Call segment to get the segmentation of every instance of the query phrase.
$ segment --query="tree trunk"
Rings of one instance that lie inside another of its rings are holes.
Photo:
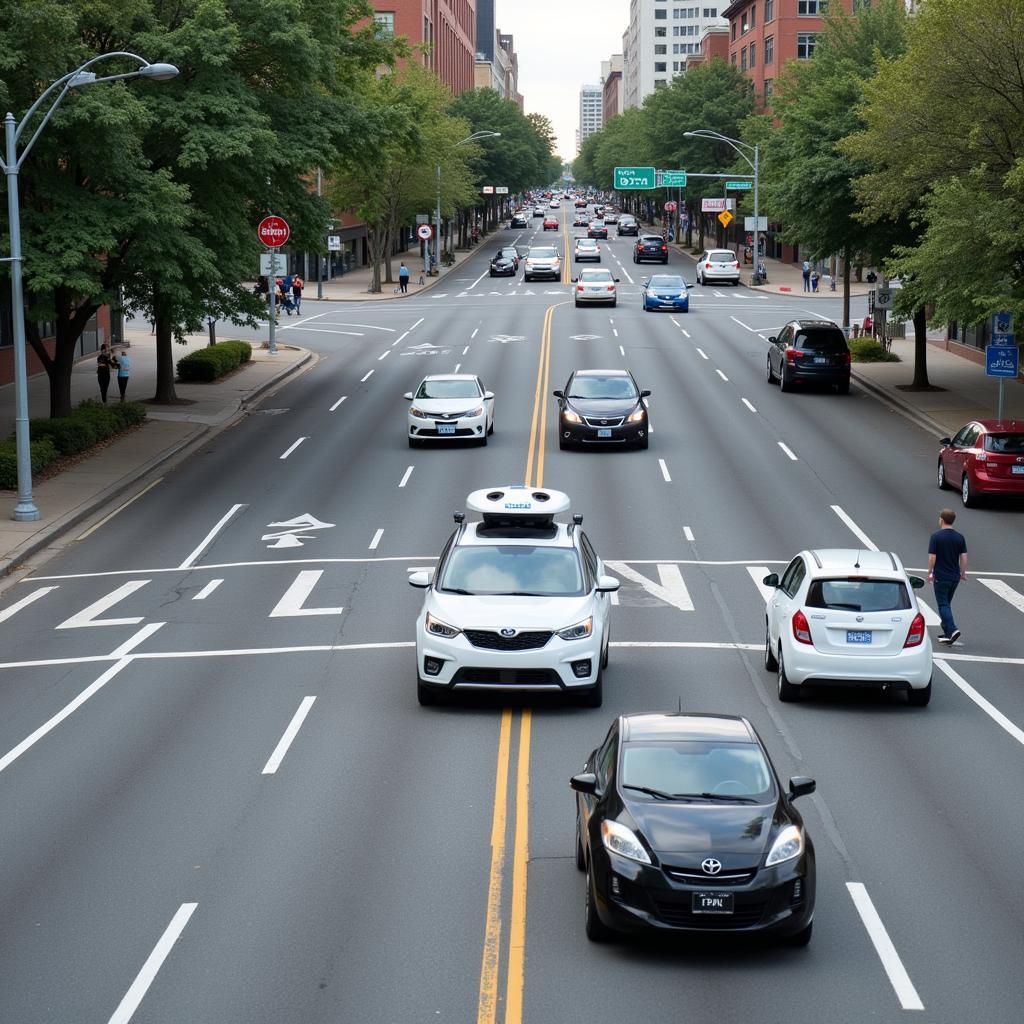
[[[847,329],[850,325],[850,289],[851,283],[850,260],[849,258],[850,254],[849,247],[847,245],[843,250],[844,277],[843,280],[843,326]]]
[[[52,362],[47,369],[50,386],[50,409],[49,414],[52,419],[70,415],[73,407],[71,393],[71,381],[75,359],[75,352],[80,330],[72,336],[72,329],[68,323],[58,320],[55,350]]]
[[[927,318],[925,308],[922,306],[914,311],[913,318],[915,341],[914,375],[912,385],[914,389],[926,390],[930,387],[927,369]]]
[[[174,403],[177,399],[175,384],[175,371],[173,351],[174,340],[172,325],[166,313],[157,315],[155,327],[156,362],[157,375],[153,401],[157,403]]]

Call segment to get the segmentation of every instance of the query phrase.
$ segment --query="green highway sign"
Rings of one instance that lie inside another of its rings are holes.
[[[665,187],[685,187],[687,182],[687,175],[685,171],[679,170],[662,170],[660,173],[661,180],[660,184]]]
[[[632,167],[624,166],[614,168],[614,186],[615,190],[639,189],[655,189],[655,167]]]
[[[734,181],[725,181],[725,189],[747,190],[752,189],[753,186],[751,181],[747,180],[738,180]]]

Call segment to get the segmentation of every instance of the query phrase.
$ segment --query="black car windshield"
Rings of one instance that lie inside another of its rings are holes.
[[[481,392],[476,381],[469,379],[424,380],[416,393],[416,399],[446,399],[477,398],[481,396]]]
[[[682,277],[674,275],[654,275],[650,280],[649,287],[656,289],[680,289],[684,287],[684,282]]]
[[[664,240],[659,236],[642,236],[640,239],[638,244],[647,245],[656,245],[660,246]]]
[[[692,800],[728,797],[765,803],[772,799],[773,789],[772,775],[761,749],[753,743],[733,743],[703,740],[652,743],[630,742],[623,744],[622,761],[619,781],[621,786],[649,788]]]
[[[514,247],[510,246],[508,247],[504,247],[500,249],[498,255],[501,256],[517,257],[517,251]]]
[[[638,394],[631,378],[624,376],[588,376],[575,376],[568,398],[582,399],[635,399]]]
[[[532,259],[549,259],[557,256],[557,250],[549,247],[534,247],[529,250],[529,257]]]
[[[986,435],[984,439],[984,447],[986,451],[994,453],[1019,454],[1024,454],[1024,433],[1001,433]]]
[[[480,595],[525,595],[550,597],[583,595],[586,591],[579,557],[575,548],[523,545],[476,545],[456,548],[446,563],[440,590]]]
[[[846,340],[841,330],[837,329],[821,328],[823,329],[801,329],[796,335],[796,347],[804,351],[835,352],[844,352],[847,348]]]
[[[905,584],[898,580],[858,579],[815,579],[810,585],[806,602],[808,607],[866,612],[884,612],[911,609],[911,603],[909,593]]]

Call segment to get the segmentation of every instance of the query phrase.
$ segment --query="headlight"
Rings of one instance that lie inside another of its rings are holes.
[[[563,417],[567,422],[576,423],[582,423],[582,418],[575,412],[569,409],[565,409],[563,412]]]
[[[627,417],[627,422],[633,423],[643,421],[646,415],[646,410],[642,406]]]
[[[419,418],[429,418],[429,414],[415,406],[411,406],[409,411],[412,416]]]
[[[426,618],[425,627],[427,633],[444,638],[454,638],[460,634],[461,630],[451,626],[437,619],[428,612]]]
[[[602,841],[606,849],[621,856],[643,863],[650,864],[651,860],[647,852],[634,832],[625,826],[615,821],[603,820],[601,824],[601,833]]]
[[[564,640],[574,640],[589,637],[592,633],[592,616],[574,625],[561,630],[557,631],[557,635]]]
[[[464,414],[467,417],[477,417],[483,415],[484,411],[484,407],[482,405],[475,408]]]
[[[782,863],[798,856],[803,852],[804,846],[803,835],[801,829],[794,825],[789,825],[780,832],[772,846],[766,861],[766,867]]]

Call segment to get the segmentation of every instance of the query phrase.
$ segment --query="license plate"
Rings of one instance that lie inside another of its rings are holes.
[[[697,914],[732,914],[734,910],[734,895],[730,893],[696,892],[692,896],[692,913]]]
[[[609,428],[599,428],[596,435],[600,438],[608,438],[612,436],[612,430]]]
[[[815,357],[812,362],[817,365],[823,365],[828,363],[828,357]]]
[[[456,424],[438,424],[437,429],[439,434],[444,435],[454,435],[456,431]]]
[[[1024,465],[1015,465],[1011,467],[1011,473],[1014,475],[1024,475]]]
[[[847,643],[854,644],[870,644],[872,641],[872,631],[847,631]]]

